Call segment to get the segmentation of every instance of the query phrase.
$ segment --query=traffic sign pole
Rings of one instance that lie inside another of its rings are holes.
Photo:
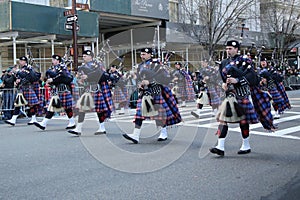
[[[74,53],[73,57],[74,55],[73,61],[74,59],[74,71],[77,71],[78,69],[78,58],[77,41],[77,22],[75,19],[73,22],[73,27],[72,31],[73,37],[73,43]],[[72,11],[75,17],[76,15],[77,17],[76,4],[76,0],[72,0]]]

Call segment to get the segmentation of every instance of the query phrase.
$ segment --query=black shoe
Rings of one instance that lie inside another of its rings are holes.
[[[167,136],[166,138],[158,138],[157,141],[166,141],[167,140]]]
[[[200,118],[200,117],[196,112],[192,111],[191,114],[196,118]]]
[[[27,125],[35,125],[33,124],[37,122],[28,122]]]
[[[34,122],[33,125],[34,125],[42,130],[46,130],[44,129],[47,128],[41,125],[37,122]]]
[[[75,129],[76,127],[76,125],[74,125],[72,126],[64,128],[68,130],[69,129]]]
[[[126,134],[123,134],[123,137],[126,139],[131,141],[135,144],[139,143],[138,142],[138,141],[130,137]]]
[[[73,130],[68,130],[68,134],[69,133],[79,136],[82,134]]]
[[[106,131],[97,131],[99,132],[95,132],[94,135],[99,135],[106,134]]]
[[[12,126],[15,126],[15,123],[13,123],[7,120],[4,121],[4,122]]]
[[[249,150],[240,150],[236,153],[239,154],[247,154],[251,152],[251,149],[247,149]]]
[[[211,153],[216,154],[222,156],[224,156],[224,151],[221,150],[214,147],[215,148],[211,148],[209,149]]]

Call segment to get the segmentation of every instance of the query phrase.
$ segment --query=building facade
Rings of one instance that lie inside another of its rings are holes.
[[[205,16],[202,15],[206,5],[199,0],[110,0],[108,5],[107,0],[77,0],[78,32],[78,59],[80,64],[82,51],[87,49],[93,50],[99,58],[105,62],[107,66],[118,61],[118,57],[125,56],[125,67],[129,69],[139,62],[138,49],[147,46],[156,49],[157,56],[164,60],[164,54],[170,51],[177,52],[171,60],[182,61],[195,69],[199,68],[200,61],[209,58],[209,53],[203,44],[208,43],[208,37],[199,38],[199,35],[204,35],[205,27]],[[44,72],[50,65],[52,54],[68,55],[73,44],[72,31],[66,28],[68,17],[65,12],[71,9],[73,0],[0,0],[0,67],[5,68],[15,63],[20,56],[30,54]],[[226,35],[216,43],[216,58],[221,59],[224,55],[223,46],[227,39],[232,38],[240,40],[244,47],[244,54],[255,44],[256,47],[266,45],[269,55],[276,46],[272,39],[271,30],[267,30],[262,23],[267,23],[262,20],[266,7],[261,6],[268,1],[258,0],[252,1],[251,5],[235,18],[235,25],[230,28],[230,35]],[[227,0],[219,1],[221,6],[226,6]],[[217,11],[213,11],[211,15],[218,15]],[[224,16],[224,21],[231,16]],[[297,37],[293,42],[297,44]]]

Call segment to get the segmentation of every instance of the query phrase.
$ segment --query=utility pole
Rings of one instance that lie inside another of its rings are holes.
[[[73,38],[73,53],[74,67],[74,71],[77,71],[78,69],[78,59],[77,42],[77,21],[75,20],[74,19],[72,32]],[[72,12],[74,16],[77,15],[76,6],[76,0],[72,0]]]

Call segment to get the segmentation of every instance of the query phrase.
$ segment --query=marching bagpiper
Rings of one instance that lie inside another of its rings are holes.
[[[110,88],[108,84],[108,80],[110,80],[110,77],[102,63],[94,60],[94,56],[93,52],[89,50],[85,50],[83,53],[83,58],[84,62],[78,69],[79,78],[78,83],[85,88],[85,92],[81,96],[76,105],[79,109],[78,118],[78,122],[76,128],[67,132],[77,135],[81,135],[83,122],[85,117],[85,113],[93,110],[97,113],[99,126],[98,130],[93,134],[97,135],[106,134],[105,124],[105,120],[111,117],[111,114],[114,110],[112,98],[112,94]]]
[[[36,72],[32,67],[28,65],[28,61],[27,57],[23,56],[19,58],[19,64],[21,68],[18,72],[17,70],[16,78],[17,77],[16,83],[18,88],[19,88],[19,91],[16,97],[14,105],[15,107],[13,115],[11,119],[4,122],[13,126],[16,124],[16,120],[20,113],[21,107],[23,107],[26,105],[30,106],[29,107],[29,113],[31,116],[31,120],[26,124],[31,125],[33,125],[35,121],[36,122],[37,122],[36,118],[37,108],[38,110],[39,100],[37,94],[35,93],[33,83],[37,82],[40,78],[41,74]]]
[[[204,104],[209,104],[212,108],[212,116],[215,116],[218,110],[218,108],[221,103],[221,98],[220,98],[216,88],[219,86],[220,77],[218,76],[218,72],[216,71],[214,67],[209,66],[207,61],[204,61],[201,69],[199,72],[201,78],[202,76],[202,79],[198,81],[198,85],[201,90],[197,96],[196,103],[197,101],[197,108],[199,108],[195,111],[192,111],[191,114],[197,118],[199,118],[201,110]]]
[[[46,75],[47,79],[46,83],[50,85],[51,91],[52,96],[48,106],[47,111],[44,118],[43,118],[42,122],[36,122],[33,124],[44,131],[49,120],[53,117],[55,112],[60,112],[64,110],[66,112],[69,122],[66,129],[74,129],[76,126],[75,119],[74,121],[72,106],[73,108],[73,100],[71,90],[71,85],[73,78],[68,70],[66,65],[63,65],[61,56],[57,55],[52,55],[52,67],[46,71]]]
[[[178,104],[179,99],[181,99],[181,107],[186,107],[186,101],[191,100],[193,100],[195,96],[195,92],[194,92],[192,80],[189,74],[183,69],[182,68],[182,64],[179,62],[175,62],[174,64],[175,68],[172,72],[173,83],[175,83],[174,86],[176,88],[175,97]]]
[[[285,104],[285,100],[283,96],[283,93],[279,91],[280,88],[278,87],[280,82],[280,78],[274,69],[273,69],[269,66],[266,58],[262,58],[260,64],[261,70],[259,73],[260,77],[262,78],[261,83],[262,87],[267,91],[268,91],[272,98],[272,104],[275,111],[274,119],[278,119],[280,118],[280,114],[287,108],[287,105],[290,107],[289,103]]]
[[[231,40],[226,43],[226,50],[228,58],[223,60],[220,65],[219,69],[223,82],[222,86],[226,93],[226,97],[220,107],[217,115],[217,119],[219,122],[217,133],[218,137],[218,145],[210,149],[210,152],[217,155],[224,156],[225,147],[224,149],[225,139],[228,132],[228,123],[239,123],[243,140],[242,145],[237,154],[247,154],[251,152],[251,149],[249,141],[249,124],[258,123],[258,118],[253,106],[248,97],[250,94],[250,86],[257,84],[258,79],[256,78],[257,76],[253,68],[251,60],[245,56],[237,55],[240,47],[239,41]]]
[[[123,77],[121,73],[117,70],[117,66],[112,64],[109,72],[110,74],[110,79],[113,80],[109,82],[110,85],[112,90],[113,96],[112,95],[114,104],[118,103],[120,108],[119,115],[123,114],[125,113],[125,109],[127,102],[127,91],[125,82]]]
[[[122,134],[126,139],[131,141],[136,144],[138,143],[140,138],[141,128],[143,120],[147,119],[151,119],[156,121],[156,125],[161,127],[160,135],[157,140],[160,141],[166,141],[168,136],[167,131],[167,126],[173,125],[181,122],[181,116],[178,109],[176,101],[168,85],[171,80],[171,78],[167,71],[162,68],[161,64],[154,61],[151,56],[152,54],[152,49],[148,48],[141,49],[141,57],[142,61],[139,65],[137,71],[137,77],[139,84],[140,95],[137,104],[136,112],[134,121],[135,127],[132,134]]]

